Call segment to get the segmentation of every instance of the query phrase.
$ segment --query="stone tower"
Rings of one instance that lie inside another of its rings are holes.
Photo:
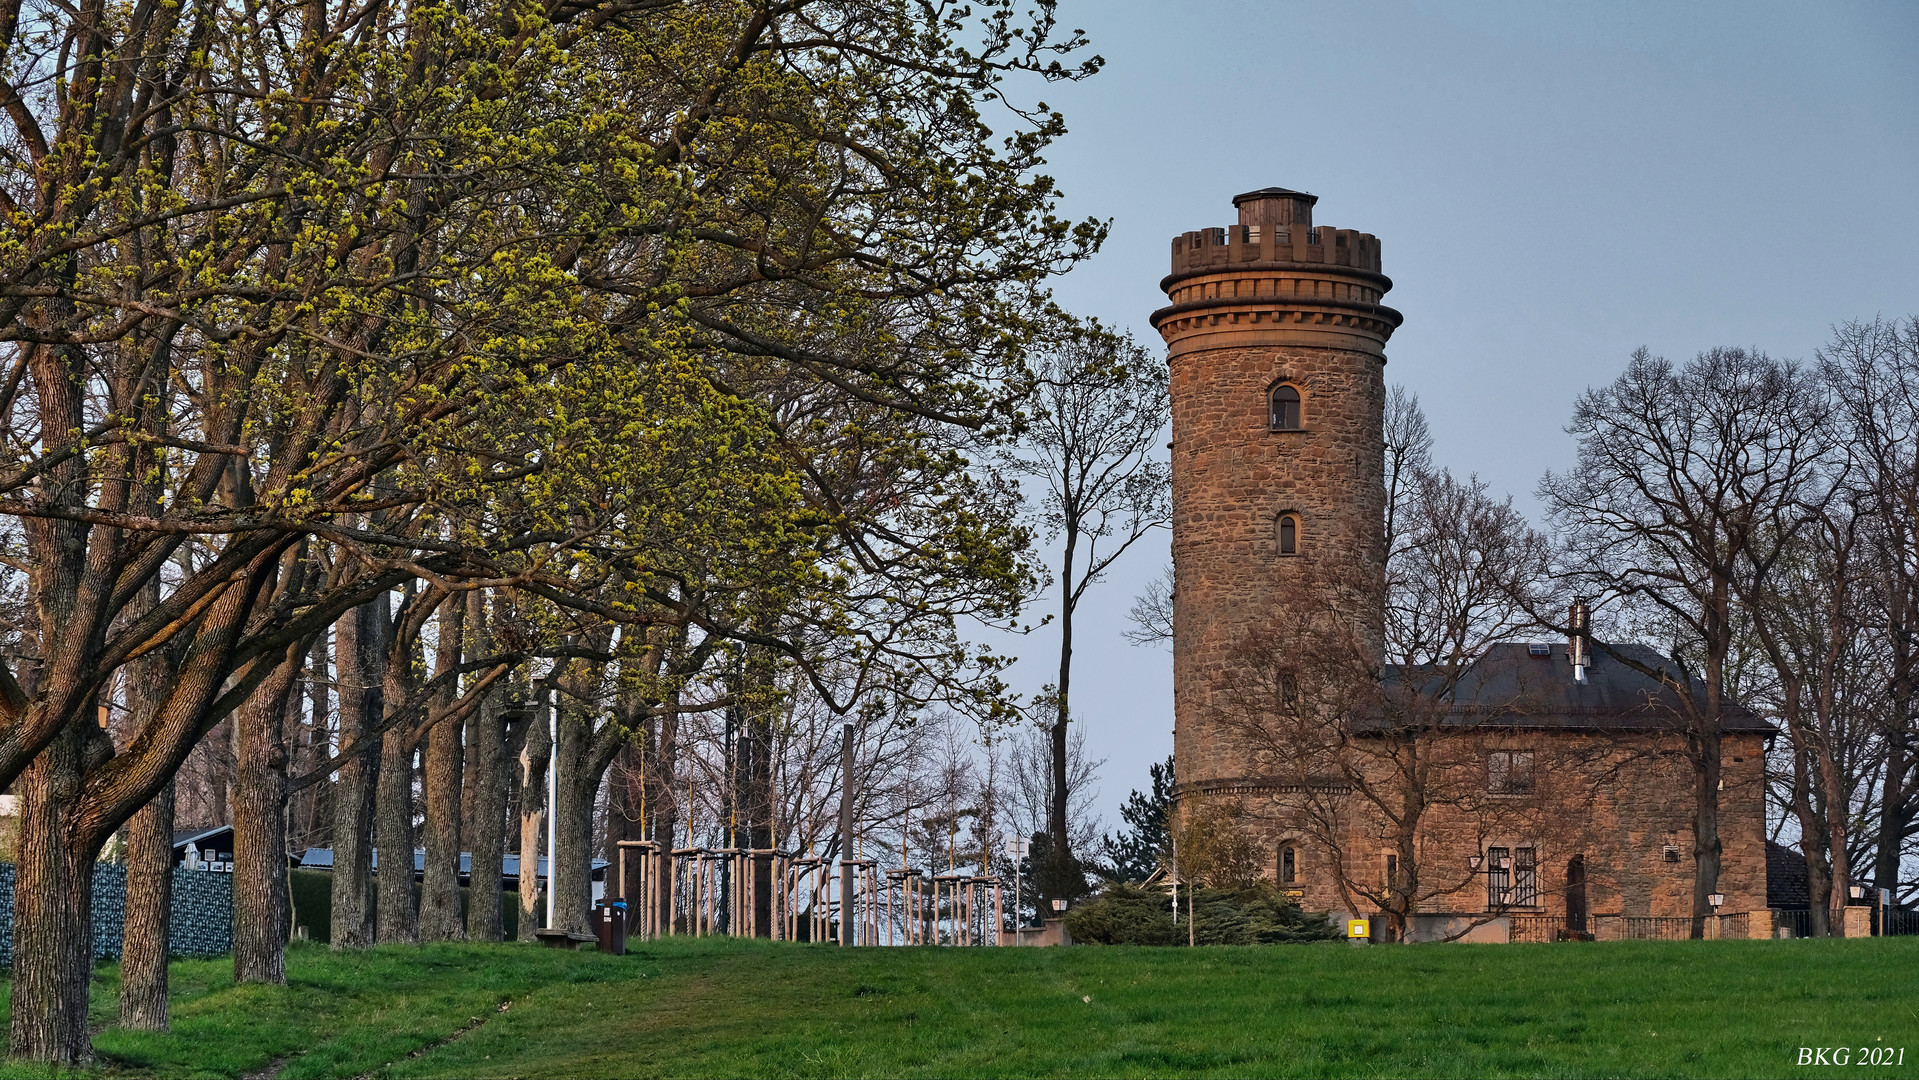
[[[1174,600],[1175,752],[1183,791],[1240,790],[1253,776],[1209,720],[1213,695],[1234,676],[1232,655],[1273,624],[1275,611],[1330,610],[1333,588],[1342,590],[1361,634],[1376,650],[1384,630],[1383,474],[1384,346],[1402,316],[1379,303],[1392,282],[1381,273],[1380,244],[1372,234],[1312,225],[1315,196],[1276,187],[1236,195],[1237,224],[1184,233],[1172,241],[1171,272],[1160,284],[1172,302],[1151,316],[1167,344],[1171,379]]]

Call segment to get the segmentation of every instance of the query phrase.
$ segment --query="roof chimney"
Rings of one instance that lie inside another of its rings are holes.
[[[1277,227],[1296,226],[1310,229],[1312,225],[1312,208],[1318,198],[1311,194],[1278,187],[1269,187],[1235,196],[1233,202],[1239,213],[1239,225],[1268,225]]]
[[[1568,656],[1572,665],[1575,681],[1581,683],[1586,682],[1586,670],[1591,664],[1591,641],[1590,610],[1584,599],[1574,599],[1569,611],[1569,624]]]

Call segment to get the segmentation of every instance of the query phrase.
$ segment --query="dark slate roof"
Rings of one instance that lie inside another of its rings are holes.
[[[1456,689],[1454,706],[1440,722],[1446,726],[1478,726],[1541,729],[1635,731],[1681,730],[1686,722],[1678,694],[1632,664],[1652,670],[1677,670],[1675,663],[1652,648],[1635,644],[1597,645],[1585,683],[1575,682],[1565,643],[1550,643],[1544,655],[1533,655],[1529,642],[1497,643],[1468,668]],[[1727,702],[1722,713],[1723,730],[1769,735],[1776,730],[1740,704]],[[1388,669],[1388,681],[1403,679],[1405,673],[1396,667]]]
[[[1769,840],[1766,844],[1766,891],[1768,908],[1807,909],[1810,905],[1807,867],[1804,855],[1798,850]]]

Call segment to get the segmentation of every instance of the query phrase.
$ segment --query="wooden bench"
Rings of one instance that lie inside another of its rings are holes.
[[[555,928],[546,928],[535,931],[535,937],[544,947],[563,949],[575,949],[579,944],[597,943],[596,935],[577,933]]]

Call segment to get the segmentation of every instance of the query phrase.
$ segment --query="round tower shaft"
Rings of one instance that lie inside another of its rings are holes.
[[[1171,303],[1151,316],[1167,344],[1171,378],[1174,598],[1175,752],[1182,790],[1201,791],[1254,777],[1212,720],[1213,698],[1236,677],[1234,660],[1276,626],[1275,615],[1341,611],[1375,656],[1382,645],[1384,592],[1384,347],[1402,316],[1379,302],[1392,283],[1381,271],[1380,242],[1371,234],[1311,225],[1316,196],[1277,187],[1235,196],[1237,224],[1185,233],[1172,241],[1171,273],[1160,282]]]

